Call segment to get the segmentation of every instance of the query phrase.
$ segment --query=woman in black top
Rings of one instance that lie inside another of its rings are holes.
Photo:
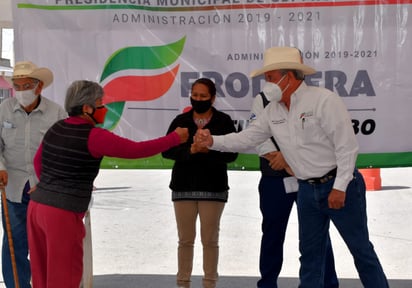
[[[203,267],[204,271],[203,288],[215,288],[218,276],[217,269],[219,248],[218,243],[220,220],[225,204],[228,198],[228,187],[227,163],[234,161],[237,157],[237,153],[219,152],[199,147],[193,143],[193,137],[198,129],[206,128],[210,130],[213,135],[222,135],[236,131],[231,116],[217,110],[212,106],[216,98],[216,86],[210,79],[202,78],[194,82],[192,86],[190,101],[192,106],[191,110],[176,117],[172,122],[167,132],[172,131],[177,127],[185,127],[189,129],[189,140],[185,143],[170,149],[162,153],[163,157],[175,160],[172,172],[171,181],[169,186],[172,191],[179,241],[178,248],[178,264],[177,283],[178,287],[190,287],[190,281],[192,269],[194,244],[196,232],[196,222],[198,214],[200,219],[201,240],[203,247]]]

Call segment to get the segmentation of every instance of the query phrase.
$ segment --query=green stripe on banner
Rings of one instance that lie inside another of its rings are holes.
[[[159,153],[158,155],[151,157],[140,159],[132,160],[128,159],[124,159],[105,157],[104,158],[101,164],[101,169],[170,169],[173,165],[173,161],[168,159],[163,158]],[[230,170],[259,170],[259,165],[258,156],[249,154],[239,154],[239,156],[235,162],[229,163],[228,166]]]
[[[361,154],[358,156],[357,165],[358,168],[379,168],[402,167],[412,167],[412,152],[403,152],[398,153],[383,153]],[[147,158],[134,160],[130,160],[105,157],[102,162],[101,167],[103,169],[170,169],[173,164],[173,160],[164,159],[160,154],[155,156]],[[239,170],[254,171],[259,170],[259,161],[257,155],[249,154],[239,154],[239,156],[235,162],[229,164],[228,166],[230,170]]]
[[[110,75],[119,71],[130,69],[159,69],[170,65],[176,61],[181,54],[185,43],[186,37],[184,37],[177,41],[166,45],[147,47],[126,47],[115,52],[106,62],[100,81],[102,81]]]
[[[45,10],[54,10],[54,11],[58,10],[62,11],[75,10],[136,10],[159,11],[167,11],[171,8],[163,8],[146,6],[126,5],[104,5],[106,4],[100,5],[67,5],[63,6],[49,5],[25,4],[18,4],[17,7],[19,8]]]
[[[84,5],[67,5],[63,6],[51,5],[23,4],[18,4],[17,7],[21,9],[31,9],[60,11],[81,10],[137,10],[157,12],[188,12],[205,11],[228,10],[258,9],[262,9],[262,4],[247,5],[243,4],[235,5],[226,5],[214,6],[216,5],[204,6],[199,7],[194,5],[187,7],[171,7],[151,6],[147,6],[127,4],[123,5],[119,4]],[[283,5],[281,4],[266,4],[267,8],[274,8]]]
[[[362,154],[358,154],[357,165],[358,168],[379,168],[402,167],[412,167],[412,152],[398,152],[396,153],[380,153]]]

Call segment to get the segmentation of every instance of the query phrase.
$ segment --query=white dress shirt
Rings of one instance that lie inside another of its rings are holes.
[[[353,130],[350,116],[345,105],[339,96],[327,89],[309,86],[303,82],[291,96],[290,110],[282,103],[270,103],[265,109],[262,114],[243,131],[222,136],[213,136],[213,144],[210,149],[225,151],[235,151],[242,152],[261,144],[273,135],[276,140],[285,159],[294,172],[296,177],[303,180],[320,177],[337,167],[337,174],[334,184],[334,188],[342,191],[346,190],[348,183],[352,180],[358,152],[358,144]]]
[[[256,120],[259,116],[263,114],[263,110],[265,109],[262,97],[259,93],[254,99],[253,103],[252,104],[251,115],[249,120],[249,124]],[[264,143],[260,144],[255,147],[256,149],[257,154],[260,156],[264,155],[270,152],[277,151],[277,149],[271,139],[267,139]],[[269,98],[267,100],[270,102]]]

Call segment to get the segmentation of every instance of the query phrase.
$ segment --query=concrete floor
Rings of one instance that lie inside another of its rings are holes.
[[[175,286],[177,236],[173,209],[168,184],[170,177],[170,170],[101,170],[95,182],[96,187],[91,214],[93,250],[93,262],[94,288],[128,288],[171,288]],[[412,168],[381,169],[382,187],[381,191],[371,191],[367,192],[369,230],[371,238],[392,288],[401,288],[412,287],[412,230],[409,225],[412,219]],[[261,216],[258,207],[257,187],[260,173],[251,171],[229,171],[230,195],[221,222],[219,271],[220,277],[218,288],[238,288],[255,287],[258,279],[258,260]],[[297,287],[299,263],[296,208],[292,212],[286,237],[284,263],[279,282],[279,288]],[[361,288],[351,255],[333,226],[331,233],[336,262],[336,267],[342,288]],[[193,287],[200,287],[202,271],[201,256],[201,244],[196,240]]]

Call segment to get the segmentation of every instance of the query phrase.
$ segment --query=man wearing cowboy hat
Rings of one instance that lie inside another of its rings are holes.
[[[19,283],[21,288],[31,287],[30,283],[31,275],[28,257],[28,247],[26,225],[26,215],[29,198],[29,190],[36,185],[38,181],[33,166],[33,157],[47,129],[58,120],[66,118],[67,114],[62,107],[41,95],[41,91],[53,82],[53,74],[48,68],[38,68],[33,62],[25,61],[15,63],[11,80],[15,91],[14,97],[6,99],[0,106],[0,183],[5,186],[8,209],[8,217],[10,222]],[[2,271],[6,287],[15,287],[9,245],[4,221],[3,222]],[[4,220],[4,212],[2,208],[2,216]]]
[[[362,176],[355,167],[358,151],[358,144],[353,130],[350,116],[341,98],[336,94],[324,88],[307,86],[303,80],[304,76],[315,73],[314,69],[302,63],[299,50],[291,47],[272,47],[265,51],[263,68],[251,72],[251,77],[264,74],[266,82],[263,90],[273,99],[258,118],[243,131],[222,136],[212,136],[208,130],[199,130],[195,138],[198,144],[215,150],[226,151],[244,151],[264,142],[273,135],[281,151],[269,159],[270,166],[276,170],[286,169],[293,173],[298,180],[299,186],[297,197],[297,206],[299,222],[300,271],[300,288],[311,288],[324,287],[324,272],[329,226],[331,220],[347,245],[352,255],[362,283],[366,288],[388,288],[388,282],[368,235],[365,192],[365,184]]]
[[[258,186],[259,196],[259,205],[262,216],[262,223],[261,227],[262,231],[259,262],[260,278],[257,283],[257,288],[276,288],[278,279],[283,263],[283,248],[287,227],[293,204],[297,202],[297,197],[298,183],[297,179],[285,170],[275,170],[270,167],[269,162],[272,157],[279,157],[279,148],[275,139],[272,137],[256,147],[257,154],[259,155],[261,175]],[[324,279],[324,288],[337,288],[339,285],[335,269],[334,257],[330,240],[328,234]],[[251,111],[250,122],[255,121],[269,103],[274,100],[270,87],[265,86],[264,91],[262,91],[254,98]],[[285,166],[284,159],[280,157],[281,166]]]

